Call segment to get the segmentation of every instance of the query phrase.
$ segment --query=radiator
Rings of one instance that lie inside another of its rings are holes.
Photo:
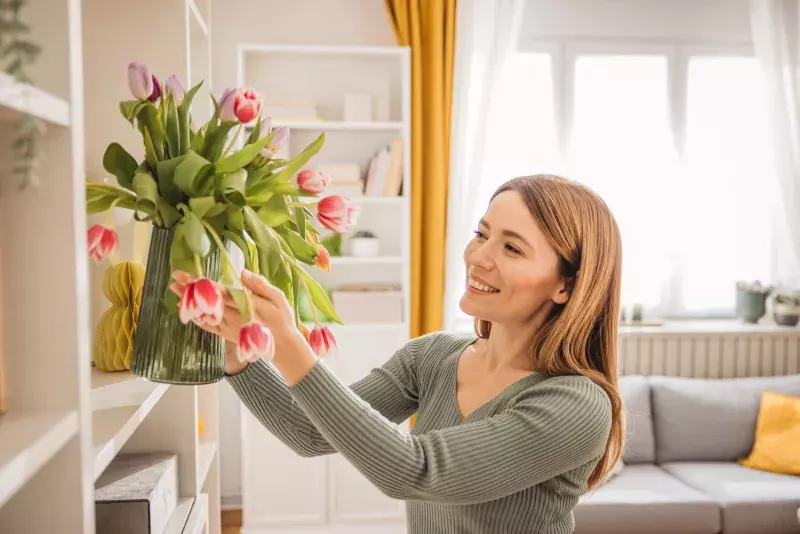
[[[747,325],[735,322],[708,323],[699,321],[691,323],[677,323],[654,327],[621,327],[619,339],[620,374],[659,375],[704,378],[727,378],[800,374],[800,328],[786,328],[770,325]]]

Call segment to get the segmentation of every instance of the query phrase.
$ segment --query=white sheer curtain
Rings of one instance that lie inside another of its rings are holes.
[[[474,225],[475,203],[479,193],[484,166],[483,161],[487,140],[485,135],[489,113],[503,71],[516,48],[524,0],[460,0],[457,9],[457,36],[454,71],[450,179],[448,203],[446,284],[443,328],[449,330],[455,329],[461,315],[458,304],[464,289],[465,278],[462,260],[462,253]]]
[[[756,54],[764,71],[769,120],[776,172],[780,189],[780,209],[776,210],[776,228],[785,234],[780,242],[786,243],[786,247],[776,247],[773,253],[774,279],[783,284],[800,287],[800,196],[800,73],[800,3],[796,0],[752,0],[751,5],[751,27]]]

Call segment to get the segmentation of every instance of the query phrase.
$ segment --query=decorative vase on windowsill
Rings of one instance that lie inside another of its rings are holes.
[[[273,157],[289,137],[288,127],[271,130],[269,118],[262,119],[260,96],[251,89],[228,89],[214,105],[214,116],[198,128],[191,121],[190,104],[202,81],[187,92],[174,75],[162,85],[144,64],[131,63],[127,69],[130,89],[136,99],[119,104],[123,115],[142,135],[145,157],[138,163],[120,144],[111,142],[103,157],[104,168],[115,177],[119,186],[86,182],[87,213],[107,212],[105,224],[92,226],[88,236],[88,250],[97,262],[116,252],[117,238],[111,213],[117,208],[132,210],[138,220],[151,222],[153,227],[130,371],[150,380],[175,384],[199,384],[215,382],[224,376],[224,340],[199,327],[221,322],[224,297],[229,293],[245,319],[238,346],[240,359],[272,358],[275,345],[270,331],[253,317],[249,294],[239,284],[227,251],[234,244],[243,252],[246,268],[264,276],[283,292],[294,310],[298,327],[312,339],[325,338],[327,351],[334,342],[327,329],[315,320],[317,332],[310,332],[301,324],[296,306],[301,292],[308,297],[313,311],[340,322],[328,295],[300,263],[330,270],[330,258],[319,239],[319,230],[313,225],[311,207],[316,207],[316,217],[324,227],[340,233],[355,222],[359,209],[349,198],[332,195],[319,199],[329,181],[324,174],[310,170],[295,174],[322,148],[324,133],[293,158],[286,160]],[[245,123],[256,124],[241,149],[232,149]],[[188,274],[179,280],[173,277],[178,270]]]

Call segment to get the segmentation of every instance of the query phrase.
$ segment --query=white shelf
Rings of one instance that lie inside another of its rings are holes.
[[[95,452],[94,471],[94,480],[98,478],[167,390],[169,385],[152,382],[137,377],[128,372],[105,373],[92,368],[92,393],[91,397],[93,428],[93,443]]]
[[[54,125],[66,126],[70,125],[70,106],[65,100],[31,85],[18,83],[13,77],[5,73],[0,73],[0,122],[7,122],[16,120],[23,113],[28,113]]]
[[[195,0],[188,0],[188,5],[196,21],[199,28],[205,36],[209,36],[209,31],[207,23],[204,19],[203,15],[197,5]]]
[[[198,492],[205,482],[207,478],[217,451],[218,447],[216,442],[205,442],[201,441],[198,454],[198,473],[197,482]]]
[[[163,534],[182,534],[192,510],[195,499],[193,498],[184,498],[180,499],[167,524],[164,528]]]
[[[401,264],[404,260],[402,256],[387,256],[365,257],[343,256],[335,256],[331,258],[331,265],[374,265],[397,264]]]
[[[21,487],[78,432],[78,418],[76,410],[66,413],[21,413],[12,411],[0,417],[0,507]]]
[[[182,531],[182,534],[202,534],[208,521],[208,509],[209,511],[208,495],[204,493],[199,495],[194,500],[191,512]]]
[[[260,53],[314,55],[329,55],[361,58],[370,57],[386,57],[401,58],[408,54],[409,48],[398,46],[372,46],[350,45],[308,45],[286,44],[244,43],[239,43],[239,53]]]
[[[333,131],[401,131],[404,125],[402,122],[390,121],[377,121],[365,122],[343,121],[281,121],[277,120],[271,125],[274,127],[286,126],[294,130]]]
[[[387,205],[396,206],[403,206],[407,204],[409,200],[407,197],[401,196],[354,196],[350,195],[349,198],[359,205],[379,205],[383,206]]]

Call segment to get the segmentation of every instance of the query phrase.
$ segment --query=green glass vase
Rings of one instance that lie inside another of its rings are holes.
[[[132,373],[152,381],[165,383],[191,385],[213,383],[224,377],[225,343],[222,337],[203,331],[193,323],[182,324],[176,310],[167,311],[163,299],[171,279],[170,260],[170,250],[174,235],[173,230],[153,226],[150,243],[141,305],[130,368]],[[221,269],[220,250],[216,250],[206,258],[205,275],[214,280],[219,280]]]

